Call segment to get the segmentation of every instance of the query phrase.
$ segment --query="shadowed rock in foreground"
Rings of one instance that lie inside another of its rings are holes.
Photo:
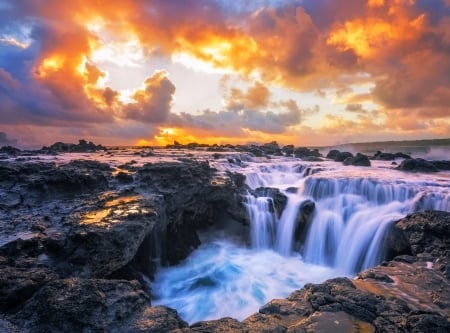
[[[151,306],[148,287],[142,276],[152,277],[155,266],[153,261],[156,257],[166,263],[175,263],[186,257],[199,243],[197,231],[218,222],[220,213],[243,219],[241,200],[243,180],[234,174],[218,177],[208,163],[186,160],[182,162],[164,162],[113,171],[107,164],[90,161],[75,161],[59,166],[52,163],[32,163],[4,162],[0,167],[0,332],[293,332],[446,332],[450,331],[449,314],[449,236],[450,213],[429,211],[410,215],[396,223],[387,242],[393,260],[358,274],[358,279],[336,278],[321,284],[309,284],[284,299],[273,300],[262,307],[259,312],[241,322],[230,318],[197,323],[189,326],[171,308]],[[305,213],[305,221],[314,210],[314,203],[308,203]],[[261,189],[264,195],[269,189]]]

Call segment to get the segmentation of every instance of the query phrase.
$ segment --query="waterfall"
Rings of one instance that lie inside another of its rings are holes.
[[[278,221],[270,210],[271,198],[267,197],[248,199],[247,207],[250,217],[252,246],[256,248],[272,248],[283,256],[291,256],[294,246],[294,235],[297,225],[300,206],[306,200],[314,200],[316,207],[312,220],[308,225],[300,252],[305,262],[334,268],[346,274],[353,274],[361,270],[378,264],[385,259],[385,247],[383,243],[389,226],[409,213],[427,209],[450,210],[450,197],[448,186],[430,182],[415,183],[404,180],[380,179],[357,177],[329,177],[307,176],[302,167],[296,166],[296,174],[292,165],[288,168],[280,166],[260,169],[260,173],[250,178],[250,185],[278,186],[282,190],[287,188],[285,182],[287,177],[298,188],[297,193],[283,192],[287,197],[287,204]],[[280,176],[284,172],[288,172],[285,177]]]
[[[247,209],[249,216],[251,227],[251,242],[252,248],[260,249],[269,248],[273,246],[277,221],[276,215],[274,209],[273,199],[269,197],[255,197],[250,194],[246,194],[244,203]]]

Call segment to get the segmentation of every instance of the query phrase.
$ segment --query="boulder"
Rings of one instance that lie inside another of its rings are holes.
[[[337,153],[334,159],[334,161],[339,162],[344,162],[346,158],[353,157],[353,154],[349,152],[340,152],[338,153]]]
[[[431,161],[429,162],[439,170],[448,171],[450,170],[450,159],[449,161],[443,160],[439,161],[438,160],[434,161]]]
[[[370,166],[371,164],[369,159],[366,155],[359,153],[357,153],[357,155],[353,157],[347,157],[343,162],[344,165],[363,166]]]
[[[438,169],[434,164],[430,162],[420,158],[415,158],[417,159],[404,159],[396,169],[404,171],[413,172],[426,172],[424,173],[436,172],[439,170]]]
[[[340,152],[339,150],[330,150],[326,156],[326,158],[330,159],[335,160],[335,159]]]
[[[0,154],[4,154],[15,157],[20,155],[21,154],[21,150],[17,148],[10,146],[2,146],[0,149]]]
[[[261,148],[260,149],[264,151],[265,154],[270,155],[282,156],[282,151],[276,141],[271,141],[273,142],[265,143],[259,147]]]
[[[377,151],[374,155],[374,159],[378,160],[382,160],[387,161],[394,160],[396,158],[394,154],[392,153],[387,153],[379,151]]]
[[[322,156],[318,150],[319,149],[311,149],[313,150],[303,147],[299,147],[294,150],[294,155],[296,158],[300,158],[303,159],[309,157],[315,157],[317,158],[322,157]]]
[[[78,144],[69,143],[57,142],[48,147],[44,146],[41,150],[45,152],[54,152],[61,153],[74,152],[79,153],[94,152],[100,150],[106,150],[106,148],[101,145],[96,145],[83,139],[80,139]]]
[[[91,332],[95,331],[108,332],[164,332],[188,326],[178,315],[175,310],[162,307],[151,307],[149,298],[136,281],[89,279],[90,280],[72,278],[52,281],[38,291],[22,309],[11,318],[11,322],[23,330],[29,332]]]
[[[397,158],[407,159],[411,159],[411,156],[407,154],[405,154],[401,152],[398,152],[394,154],[394,156],[397,160]]]
[[[280,217],[287,203],[287,197],[277,188],[264,187],[260,187],[255,190],[249,190],[250,193],[254,196],[258,198],[259,197],[269,197],[273,199],[273,207],[269,207],[271,208],[271,212],[276,212],[278,217]]]
[[[281,150],[282,150],[283,153],[287,156],[292,156],[294,152],[294,145],[286,145],[284,146],[283,146]]]

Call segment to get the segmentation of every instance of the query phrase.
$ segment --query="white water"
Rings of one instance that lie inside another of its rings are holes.
[[[257,311],[259,307],[274,298],[281,298],[308,282],[319,283],[333,276],[353,276],[356,272],[381,262],[385,255],[383,242],[386,230],[393,222],[415,211],[430,209],[450,211],[450,173],[424,174],[409,174],[390,169],[390,163],[378,161],[370,168],[346,167],[334,162],[306,163],[300,164],[298,160],[280,159],[269,162],[249,162],[238,171],[247,174],[247,184],[252,190],[262,186],[277,188],[284,192],[289,200],[279,219],[273,208],[273,198],[248,195],[244,199],[251,221],[247,244],[233,240],[224,240],[224,235],[207,240],[180,266],[160,269],[152,286],[156,297],[152,304],[163,304],[177,309],[182,317],[190,323],[197,321],[231,316],[240,320]],[[316,206],[312,220],[307,227],[301,244],[294,244],[294,234],[298,209],[304,200],[313,200]]]

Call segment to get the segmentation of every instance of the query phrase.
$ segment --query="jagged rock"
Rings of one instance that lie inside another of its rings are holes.
[[[415,172],[437,172],[438,168],[430,162],[420,158],[415,158],[417,159],[404,159],[396,169],[404,171]]]
[[[313,156],[309,156],[302,158],[302,161],[311,162],[321,162],[324,160],[319,157]]]
[[[350,157],[350,158],[353,157],[353,154],[349,152],[338,152],[335,157],[334,160],[334,161],[339,162],[344,162],[346,159]]]
[[[186,323],[177,315],[176,311],[163,307],[151,308],[149,299],[136,281],[104,280],[88,280],[73,278],[69,279],[52,281],[38,291],[22,309],[12,317],[12,323],[29,332],[90,332],[94,331],[123,332],[166,332],[174,329],[186,327]]]
[[[369,159],[366,155],[359,153],[357,153],[357,155],[353,157],[349,157],[345,159],[343,163],[344,165],[363,166],[370,166],[371,164]]]
[[[387,161],[393,160],[395,159],[395,155],[392,153],[387,153],[379,151],[377,151],[374,155],[374,159],[378,160],[382,160]]]
[[[275,141],[271,141],[273,142],[263,144],[260,148],[265,154],[272,155],[281,156],[282,154],[282,152],[277,142]]]
[[[449,260],[450,256],[450,213],[438,211],[426,211],[424,212],[420,212],[409,215],[395,223],[395,228],[400,230],[409,243],[411,254],[415,256],[424,253],[436,258],[441,258],[441,260]]]
[[[443,170],[447,171],[450,170],[450,161],[440,160],[442,161],[430,161],[430,163],[434,165],[438,170]]]
[[[398,152],[394,154],[394,156],[396,159],[399,158],[407,159],[411,159],[411,156],[407,154],[405,154],[401,152]]]
[[[280,217],[287,203],[287,198],[278,188],[262,187],[261,187],[254,190],[250,190],[250,192],[253,196],[258,197],[269,197],[273,199],[273,206],[274,207],[270,206],[271,212],[275,212],[276,213],[278,217]]]
[[[282,150],[283,153],[287,156],[292,156],[294,152],[294,145],[286,145],[284,146],[283,146],[281,150]]]
[[[57,142],[52,145],[49,147],[44,146],[41,150],[43,151],[54,152],[94,152],[100,150],[106,150],[106,148],[101,145],[96,145],[92,142],[88,142],[84,139],[80,139],[78,144],[68,143]]]
[[[296,158],[300,158],[303,159],[309,157],[315,157],[317,158],[322,157],[322,156],[318,150],[319,149],[313,149],[313,150],[303,147],[299,147],[294,150],[294,155]]]
[[[11,156],[17,156],[21,154],[21,150],[17,148],[10,146],[4,146],[0,148],[0,154],[5,154]]]
[[[326,156],[326,158],[330,159],[335,160],[335,159],[340,152],[339,150],[330,150]]]

